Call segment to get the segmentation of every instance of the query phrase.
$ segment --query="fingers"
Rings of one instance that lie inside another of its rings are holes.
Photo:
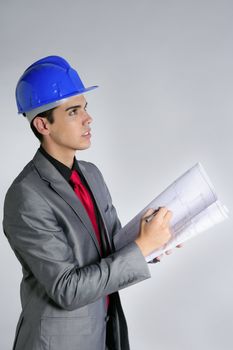
[[[153,208],[149,208],[145,213],[144,212],[143,219],[145,219],[151,215],[153,215],[151,214],[155,211],[154,210]]]
[[[165,213],[164,220],[163,221],[166,226],[170,221],[172,217],[172,212],[169,210],[167,210],[166,215]]]
[[[161,260],[163,256],[163,254],[162,254],[157,257],[155,258],[159,261],[161,261]]]
[[[180,248],[181,248],[185,245],[182,243],[179,244],[175,247]]]
[[[159,207],[159,209],[155,210],[153,208],[149,208],[144,214],[142,218],[144,220],[148,223],[156,217],[156,221],[166,226],[168,226],[170,221],[172,217],[172,212],[165,207]]]
[[[166,216],[166,220],[170,220],[169,217],[172,216],[172,212],[170,211],[165,207],[159,207],[159,208],[156,212],[156,214],[155,211],[156,210],[152,208],[146,209],[148,210],[144,213],[143,217],[144,219],[148,217],[154,213],[155,213],[156,215],[156,218],[160,219],[164,219]],[[168,214],[168,218],[167,216]]]
[[[157,213],[156,214],[156,218],[159,219],[163,220],[166,215],[168,211],[169,210],[165,207],[160,207]]]
[[[166,253],[164,254],[168,255],[172,254],[173,250],[171,249],[168,250],[164,252]],[[176,248],[182,248],[184,246],[183,243],[179,243],[181,244],[176,245]]]

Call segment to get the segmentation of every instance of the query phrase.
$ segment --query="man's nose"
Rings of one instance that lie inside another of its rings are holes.
[[[86,112],[85,114],[84,123],[89,124],[93,121],[93,118]]]

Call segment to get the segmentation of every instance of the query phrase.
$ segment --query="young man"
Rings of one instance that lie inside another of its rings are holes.
[[[149,210],[141,221],[140,231],[136,240],[120,249],[114,246],[114,240],[121,226],[106,185],[100,172],[94,164],[76,160],[75,152],[86,149],[91,145],[91,117],[87,111],[87,104],[84,93],[97,87],[85,88],[78,74],[63,58],[56,56],[48,56],[34,63],[26,70],[19,80],[16,90],[16,98],[19,112],[27,118],[35,135],[39,138],[41,144],[34,157],[25,167],[10,186],[5,199],[3,229],[15,254],[22,266],[23,276],[21,284],[21,296],[22,310],[17,327],[13,350],[128,350],[129,346],[126,321],[121,306],[118,290],[151,277],[144,257],[167,242],[170,237],[169,224],[172,213],[165,208],[161,208],[154,218],[148,222],[144,219],[153,211]]]

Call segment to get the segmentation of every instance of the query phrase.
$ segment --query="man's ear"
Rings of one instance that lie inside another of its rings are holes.
[[[39,116],[38,116],[33,119],[33,124],[34,126],[40,134],[44,135],[48,135],[49,133],[49,123],[47,119]]]

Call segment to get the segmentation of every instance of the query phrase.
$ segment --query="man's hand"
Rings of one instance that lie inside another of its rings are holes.
[[[172,212],[165,207],[161,207],[156,214],[148,223],[146,220],[154,211],[153,209],[149,209],[141,219],[140,231],[138,237],[135,241],[141,250],[143,255],[146,257],[147,256],[156,249],[160,248],[170,240],[171,236],[169,225],[172,216]]]

